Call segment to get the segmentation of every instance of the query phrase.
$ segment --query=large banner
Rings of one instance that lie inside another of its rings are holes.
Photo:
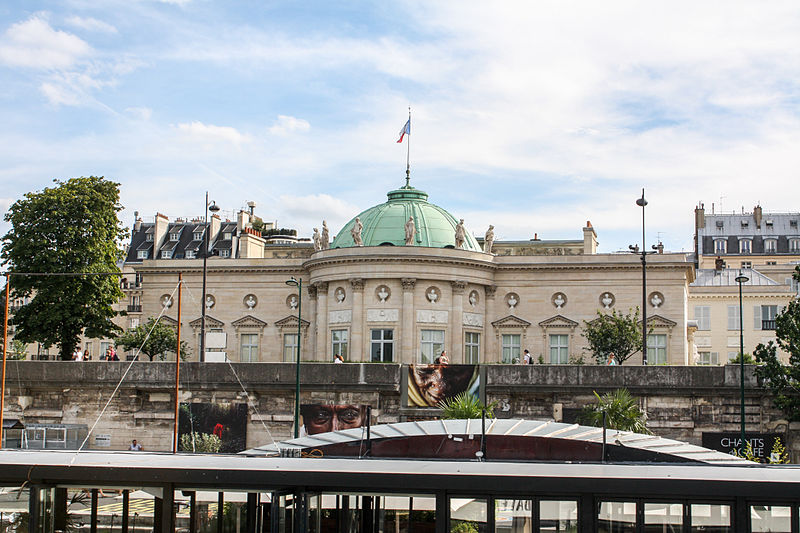
[[[246,404],[239,404],[223,405],[207,403],[185,403],[180,405],[179,418],[179,442],[181,451],[204,453],[237,453],[246,449],[246,436],[248,408]]]
[[[339,404],[302,404],[300,408],[301,422],[301,436],[361,427],[367,424],[367,405]]]
[[[440,402],[465,392],[480,398],[480,380],[479,365],[413,364],[408,366],[407,393],[407,406],[412,407],[437,407]]]
[[[742,452],[741,432],[703,432],[702,437],[702,445],[703,447],[727,453]],[[763,461],[768,461],[775,443],[779,439],[785,442],[781,435],[776,433],[757,433],[745,432],[745,440],[750,443],[752,450],[753,456]]]

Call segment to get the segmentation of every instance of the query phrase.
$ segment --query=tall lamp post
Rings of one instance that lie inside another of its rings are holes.
[[[302,280],[292,277],[284,283],[290,286],[296,286],[298,289],[298,306],[297,323],[298,321],[297,338],[296,367],[295,399],[294,414],[294,438],[299,438],[299,413],[300,391],[300,367],[301,345],[301,316],[302,294]]]
[[[202,287],[201,316],[200,355],[199,360],[205,362],[205,345],[206,331],[205,327],[206,309],[207,266],[207,258],[209,254],[209,248],[210,234],[208,220],[208,212],[211,211],[212,215],[217,213],[220,209],[213,200],[209,205],[208,196],[208,192],[206,192],[205,199],[204,229]]]
[[[647,311],[646,266],[646,255],[656,253],[658,247],[653,245],[653,251],[647,251],[645,243],[645,207],[648,203],[645,198],[643,187],[641,198],[636,199],[636,205],[642,207],[642,241],[641,252],[638,245],[629,245],[630,252],[636,254],[641,253],[642,275],[642,344],[641,348],[642,352],[642,359],[643,365],[647,365]]]
[[[739,354],[740,364],[740,394],[741,398],[740,413],[741,435],[741,451],[743,454],[745,447],[745,398],[744,387],[745,383],[744,372],[743,329],[743,313],[742,290],[742,285],[750,279],[746,276],[740,268],[739,275],[734,279],[738,283],[739,289],[740,339],[740,350]]]

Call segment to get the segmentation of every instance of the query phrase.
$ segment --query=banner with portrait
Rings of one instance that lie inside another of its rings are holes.
[[[200,453],[237,453],[246,449],[247,416],[248,412],[247,405],[242,403],[225,405],[210,403],[182,403],[180,407],[178,428],[179,448],[182,451]]]
[[[422,364],[410,364],[406,378],[407,406],[414,408],[425,408],[438,407],[441,402],[454,397],[463,392],[473,395],[480,399],[480,369],[478,365]]]
[[[367,424],[367,405],[345,404],[300,404],[300,436],[361,427]]]

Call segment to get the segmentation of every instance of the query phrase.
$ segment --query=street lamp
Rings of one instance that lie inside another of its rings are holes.
[[[302,292],[302,280],[292,277],[284,283],[290,286],[296,286],[298,290],[297,338],[296,371],[294,418],[294,438],[299,438],[299,413],[300,391],[300,369],[301,339],[301,314]]]
[[[645,243],[645,207],[648,203],[644,195],[644,187],[641,198],[636,199],[636,205],[642,207],[642,244],[641,251],[638,245],[629,245],[629,249],[632,253],[637,254],[641,253],[642,273],[642,357],[643,365],[647,365],[647,327],[646,323],[647,319],[646,268],[646,255],[649,254],[657,253],[658,247],[654,245],[652,251],[647,251]]]
[[[739,355],[740,363],[740,394],[741,398],[740,413],[741,435],[741,451],[743,454],[745,447],[745,407],[744,386],[745,382],[744,373],[743,331],[743,313],[742,290],[742,284],[748,282],[749,278],[745,276],[741,268],[739,274],[734,280],[738,283],[739,289],[740,334],[740,351]]]
[[[206,331],[205,327],[206,309],[207,264],[207,258],[209,254],[209,239],[210,241],[208,218],[208,211],[212,211],[212,215],[217,213],[220,209],[213,200],[209,205],[208,196],[208,192],[206,192],[205,201],[204,227],[203,260],[202,283],[201,316],[200,352],[199,357],[200,362],[205,362],[205,343]]]

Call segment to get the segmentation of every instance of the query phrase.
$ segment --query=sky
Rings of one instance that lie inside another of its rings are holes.
[[[497,239],[580,239],[587,219],[597,230],[601,253],[623,250],[642,239],[642,210],[634,203],[645,188],[647,248],[661,240],[669,251],[692,251],[693,209],[702,201],[708,212],[750,211],[759,202],[766,212],[799,212],[800,126],[800,5],[795,1],[506,1],[427,1],[357,2],[197,0],[3,0],[0,11],[0,213],[26,193],[53,185],[53,179],[98,175],[121,183],[122,222],[130,228],[136,211],[148,222],[158,212],[172,218],[202,216],[206,190],[229,219],[253,200],[257,215],[307,236],[326,219],[333,234],[358,212],[385,201],[387,192],[404,184],[409,139],[412,185],[429,193],[429,200],[465,220],[468,230],[479,237],[493,223]],[[396,143],[411,107],[412,135]]]

